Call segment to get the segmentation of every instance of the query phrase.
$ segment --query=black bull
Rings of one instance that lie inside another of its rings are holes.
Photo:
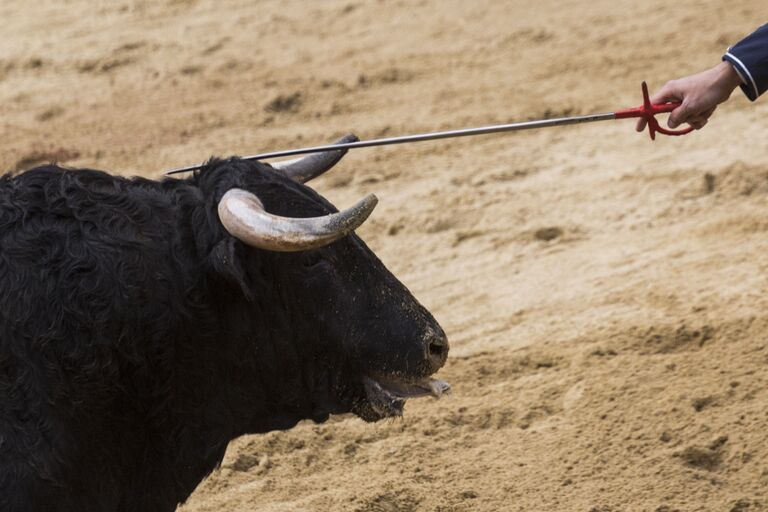
[[[185,180],[124,179],[94,170],[68,170],[50,165],[0,179],[0,511],[173,511],[221,461],[229,440],[244,434],[290,428],[302,419],[325,421],[331,413],[352,412],[369,421],[400,414],[406,397],[437,389],[427,378],[445,363],[448,347],[442,328],[353,232],[312,250],[273,251],[245,244],[222,225],[220,203],[226,192],[235,188],[256,196],[266,211],[289,218],[322,217],[338,211],[316,192],[267,165],[235,159],[210,161],[200,172]]]

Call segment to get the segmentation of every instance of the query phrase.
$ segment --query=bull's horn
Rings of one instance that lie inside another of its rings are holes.
[[[371,213],[378,201],[375,195],[369,195],[347,210],[319,217],[305,218],[293,218],[277,216],[266,212],[262,203],[256,195],[241,189],[234,188],[225,193],[218,205],[218,214],[224,228],[233,236],[250,246],[268,250],[285,252],[309,250],[329,244],[345,236],[363,223]]]
[[[322,152],[290,160],[272,163],[272,167],[283,172],[283,173],[294,181],[301,183],[305,183],[321,175],[333,167],[346,154],[347,149]],[[336,144],[342,144],[359,141],[358,137],[353,134],[348,134],[333,143]]]

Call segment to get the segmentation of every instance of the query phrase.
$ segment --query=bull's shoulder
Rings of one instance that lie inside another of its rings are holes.
[[[123,178],[92,170],[69,170],[47,165],[16,176],[0,178],[0,287],[5,291],[0,297],[0,327],[38,339],[42,332],[58,338],[113,336],[131,337],[129,333],[113,333],[117,326],[146,325],[149,318],[169,320],[163,306],[184,303],[184,294],[195,274],[193,251],[180,224],[181,216],[178,195],[166,186],[151,180]]]
[[[51,224],[64,221],[85,225],[90,224],[102,230],[115,231],[132,225],[147,227],[162,225],[175,211],[177,198],[168,188],[155,181],[138,178],[129,179],[90,169],[70,170],[51,165],[33,169],[16,176],[4,176],[0,181],[0,224],[6,231],[28,222]]]

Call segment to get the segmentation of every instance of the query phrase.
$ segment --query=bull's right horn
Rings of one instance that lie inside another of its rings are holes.
[[[272,167],[283,172],[283,173],[294,181],[301,183],[305,183],[321,175],[330,169],[341,160],[348,150],[342,148],[341,150],[321,152],[290,160],[272,163]],[[336,144],[341,144],[359,141],[359,138],[353,134],[348,134],[333,143]]]
[[[361,225],[368,217],[378,202],[374,195],[369,195],[347,210],[319,217],[305,218],[282,217],[266,212],[262,203],[255,194],[241,189],[234,188],[225,193],[218,205],[218,214],[223,226],[230,234],[248,245],[266,250],[286,252],[310,250],[329,244],[345,236]]]

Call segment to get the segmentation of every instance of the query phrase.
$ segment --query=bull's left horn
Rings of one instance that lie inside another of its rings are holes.
[[[272,167],[283,172],[283,173],[294,181],[301,183],[305,183],[321,175],[330,169],[341,160],[348,150],[346,148],[340,150],[323,152],[317,153],[291,160],[272,163]],[[353,134],[348,134],[333,143],[336,144],[341,144],[359,141],[359,138]]]
[[[286,252],[310,250],[329,244],[347,235],[361,225],[368,217],[378,202],[377,196],[369,195],[351,207],[343,211],[319,217],[305,218],[293,218],[278,216],[266,212],[262,203],[256,195],[247,191],[235,188],[226,192],[218,205],[218,214],[223,226],[230,234],[248,245],[266,250]]]

